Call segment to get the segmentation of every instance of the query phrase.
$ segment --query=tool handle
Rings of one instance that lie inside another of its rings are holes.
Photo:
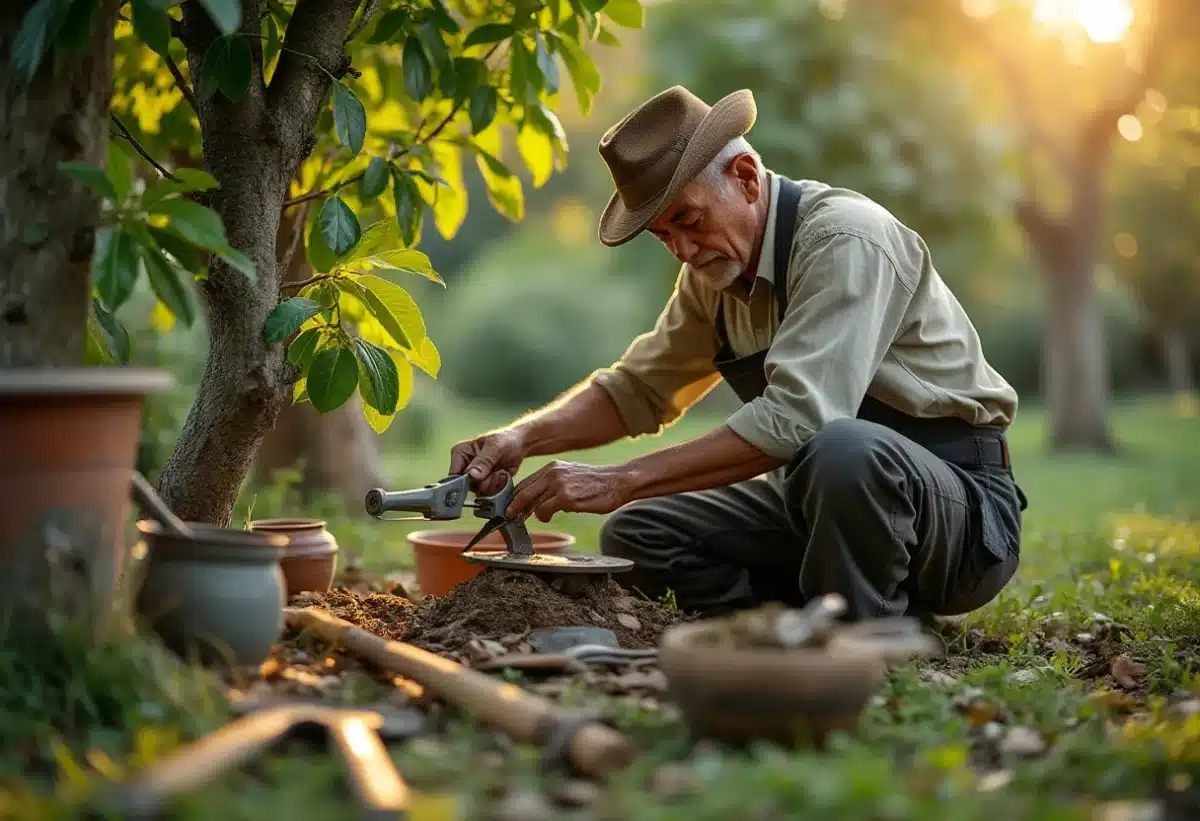
[[[124,814],[135,816],[149,815],[158,811],[169,798],[181,792],[197,788],[264,751],[284,736],[298,722],[295,713],[289,708],[277,708],[245,716],[194,742],[185,745],[172,755],[156,763],[124,783],[117,785],[109,797],[114,807]]]
[[[133,496],[143,514],[153,516],[162,526],[176,535],[186,538],[192,538],[193,534],[190,528],[172,512],[165,502],[157,493],[152,486],[139,471],[133,470],[131,475]]]
[[[428,692],[503,731],[520,744],[537,744],[544,728],[567,721],[571,715],[547,699],[407,643],[389,641],[318,608],[285,608],[286,623],[294,629],[310,628],[326,640],[334,641],[359,658],[418,683]],[[577,771],[593,777],[602,777],[630,765],[636,752],[632,739],[602,723],[586,723],[572,735],[565,751]]]
[[[385,512],[409,512],[416,513],[426,520],[453,520],[461,517],[468,488],[468,478],[464,475],[446,477],[438,482],[415,489],[399,491],[387,491],[381,488],[373,488],[367,492],[364,502],[366,512],[379,519]]]
[[[328,726],[329,736],[339,749],[349,771],[349,782],[370,817],[395,818],[409,809],[410,799],[409,788],[397,769],[378,733],[359,717],[349,716],[332,721]]]

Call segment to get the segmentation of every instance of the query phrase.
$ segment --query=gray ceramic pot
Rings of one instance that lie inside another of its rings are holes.
[[[150,519],[136,523],[147,549],[137,599],[137,612],[170,649],[184,657],[207,664],[258,665],[266,659],[284,627],[285,583],[279,562],[289,541],[285,536],[214,527],[210,525],[188,522],[195,533],[193,540],[175,536]]]

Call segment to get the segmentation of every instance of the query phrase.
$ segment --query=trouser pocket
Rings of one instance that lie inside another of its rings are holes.
[[[944,601],[945,615],[955,615],[977,609],[992,601],[1011,580],[1019,566],[1022,499],[1020,492],[1008,471],[986,468],[981,470],[965,471],[964,481],[969,502],[968,526],[964,535],[963,552],[955,585]]]

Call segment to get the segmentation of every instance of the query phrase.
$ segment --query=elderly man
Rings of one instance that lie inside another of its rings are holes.
[[[524,458],[570,452],[662,430],[724,379],[743,403],[718,429],[692,440],[609,467],[554,461],[521,481],[509,513],[548,521],[556,511],[607,513],[600,548],[636,564],[620,581],[655,598],[670,589],[683,609],[712,615],[773,600],[795,606],[832,591],[847,598],[849,618],[965,613],[990,602],[1017,569],[1024,496],[1013,480],[1005,435],[1017,408],[1016,393],[986,361],[974,326],[937,272],[924,241],[883,207],[855,192],[767,171],[745,138],[757,115],[752,93],[739,90],[710,106],[685,89],[675,86],[652,97],[608,131],[598,146],[617,188],[600,219],[599,240],[612,248],[648,229],[682,264],[676,287],[652,331],[634,340],[623,356],[551,405],[496,431],[454,446],[450,472],[469,472],[486,490],[516,471]]]

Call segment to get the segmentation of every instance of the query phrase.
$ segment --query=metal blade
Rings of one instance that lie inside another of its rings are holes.
[[[466,553],[486,537],[500,529],[508,520],[502,517],[494,517],[489,519],[476,535],[471,539],[461,552]]]

